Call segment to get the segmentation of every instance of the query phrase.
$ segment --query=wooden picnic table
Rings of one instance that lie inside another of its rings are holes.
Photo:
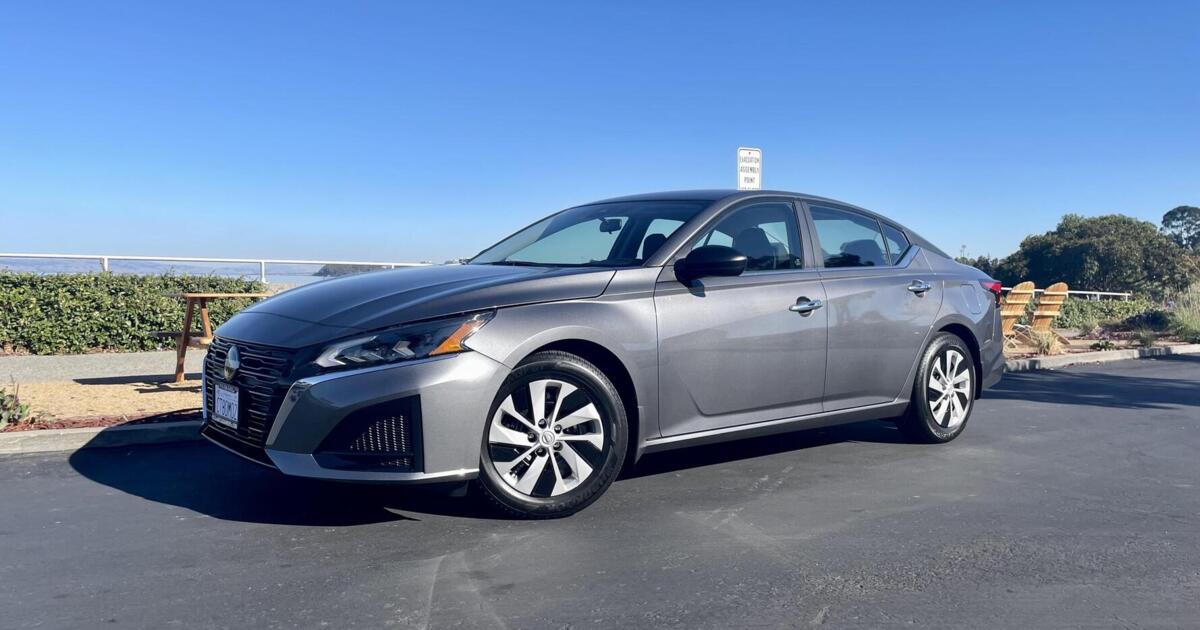
[[[171,293],[166,296],[186,300],[186,309],[182,330],[178,332],[161,332],[160,335],[177,337],[177,358],[174,382],[181,383],[185,380],[184,367],[187,349],[192,346],[205,348],[212,344],[213,334],[209,315],[208,304],[209,300],[251,298],[255,299],[269,297],[271,293],[213,293]],[[197,332],[193,331],[194,313],[198,307],[203,331]]]

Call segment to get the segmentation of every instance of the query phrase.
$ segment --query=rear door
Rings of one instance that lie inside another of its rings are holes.
[[[706,277],[686,286],[677,280],[669,263],[656,285],[655,298],[659,334],[660,428],[664,437],[820,412],[825,377],[826,309],[795,306],[824,298],[819,272],[805,256],[797,204],[790,199],[773,199],[748,201],[723,213],[676,257],[681,257],[697,245],[724,245],[736,248],[750,259],[748,270],[738,277]]]
[[[808,202],[807,206],[827,297],[827,309],[829,339],[824,408],[829,411],[887,402],[909,394],[901,391],[929,333],[942,299],[942,284],[933,280],[932,273],[918,247],[910,245],[902,231],[871,216],[825,202]]]

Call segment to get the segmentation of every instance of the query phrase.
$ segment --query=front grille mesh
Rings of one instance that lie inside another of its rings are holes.
[[[287,385],[283,380],[290,372],[292,356],[288,352],[268,347],[237,342],[241,366],[230,384],[237,386],[239,390],[239,424],[236,431],[215,423],[209,423],[211,427],[251,445],[260,447],[264,445],[272,423],[287,391]],[[204,393],[209,414],[214,410],[215,381],[228,382],[223,373],[225,360],[232,342],[216,337],[208,350],[204,365],[207,386]]]
[[[372,405],[355,411],[345,417],[323,442],[314,455],[321,465],[331,468],[353,470],[383,470],[395,472],[411,472],[422,470],[422,454],[419,397],[414,396]]]
[[[348,445],[348,450],[352,452],[369,453],[409,453],[412,449],[408,423],[404,417],[386,417],[375,421],[370,425]]]

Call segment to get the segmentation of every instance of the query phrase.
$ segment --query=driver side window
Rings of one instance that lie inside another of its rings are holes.
[[[737,250],[748,257],[747,272],[801,268],[803,259],[796,212],[790,203],[782,201],[773,201],[747,205],[736,209],[730,214],[723,218],[694,244],[693,248],[708,245],[723,245]]]

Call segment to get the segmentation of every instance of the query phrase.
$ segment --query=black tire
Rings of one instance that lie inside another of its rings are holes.
[[[953,440],[964,430],[973,410],[978,376],[970,350],[959,337],[951,333],[941,332],[933,337],[923,353],[914,382],[913,391],[909,406],[904,415],[897,419],[899,426],[909,438],[922,443],[944,443]],[[949,382],[958,379],[963,371],[970,376],[964,387],[961,381],[950,387],[951,392],[948,396],[944,393]],[[952,374],[946,374],[947,368],[953,362]],[[954,408],[955,398],[962,411]],[[956,363],[953,356],[956,352],[959,358]],[[939,401],[944,401],[945,406],[939,405]]]
[[[624,461],[628,439],[628,422],[619,392],[603,372],[580,356],[560,351],[543,351],[530,356],[512,372],[499,389],[486,417],[481,446],[480,471],[476,483],[483,496],[504,515],[523,518],[556,518],[570,515],[586,507],[599,498],[616,478]],[[535,391],[543,391],[542,414],[545,424],[538,426],[533,400]],[[523,430],[529,443],[514,444]],[[533,483],[526,493],[517,486]],[[493,423],[500,423],[499,433],[493,434]],[[560,396],[568,386],[575,388],[565,396]],[[577,418],[599,416],[582,422]]]

